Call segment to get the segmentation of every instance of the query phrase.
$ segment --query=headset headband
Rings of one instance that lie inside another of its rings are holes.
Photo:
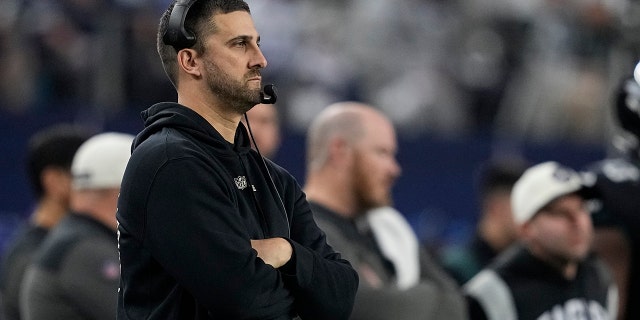
[[[173,46],[176,50],[192,47],[196,42],[196,37],[194,33],[185,29],[185,23],[186,17],[190,8],[197,0],[178,0],[174,6],[170,16],[168,26],[163,36],[163,40],[164,44]]]

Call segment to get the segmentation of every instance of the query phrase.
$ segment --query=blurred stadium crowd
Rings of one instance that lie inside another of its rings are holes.
[[[263,81],[277,84],[280,93],[278,105],[285,131],[292,135],[303,135],[310,121],[324,106],[339,100],[360,100],[379,107],[392,118],[401,138],[440,137],[453,140],[466,137],[488,136],[490,140],[534,141],[540,143],[561,141],[572,144],[607,145],[612,128],[610,110],[612,91],[622,77],[632,70],[640,54],[640,1],[633,0],[298,0],[248,0],[269,65],[263,72]],[[1,0],[0,12],[0,116],[27,122],[41,114],[65,114],[103,129],[105,123],[142,110],[160,100],[175,100],[175,94],[162,69],[155,47],[156,30],[159,17],[169,0]],[[410,150],[401,150],[401,159],[411,157]]]
[[[278,84],[286,125],[303,130],[319,109],[336,100],[357,99],[379,106],[390,115],[404,133],[458,136],[487,130],[541,140],[568,138],[582,142],[602,142],[605,131],[604,117],[612,84],[636,56],[640,6],[635,0],[485,0],[463,1],[424,0],[351,0],[347,1],[275,0],[255,0],[250,2],[269,65],[265,72],[266,80]],[[174,93],[164,74],[155,50],[155,35],[158,18],[169,0],[4,0],[0,5],[0,67],[4,71],[0,88],[0,107],[3,113],[26,114],[46,110],[94,112],[109,118],[125,108],[143,109],[154,102],[173,98]]]

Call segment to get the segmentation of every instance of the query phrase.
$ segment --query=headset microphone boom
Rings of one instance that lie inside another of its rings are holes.
[[[260,94],[261,103],[264,104],[273,104],[276,102],[277,98],[277,90],[274,84],[266,84]]]

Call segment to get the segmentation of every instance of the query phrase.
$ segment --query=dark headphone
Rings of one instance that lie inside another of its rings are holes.
[[[190,8],[197,0],[178,0],[172,10],[167,28],[162,37],[164,44],[173,46],[177,50],[192,47],[196,42],[196,37],[193,32],[186,30],[184,23],[185,23],[186,17]]]

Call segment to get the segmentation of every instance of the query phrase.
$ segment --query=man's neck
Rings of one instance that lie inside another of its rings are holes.
[[[235,136],[238,125],[240,121],[240,116],[236,120],[223,117],[218,114],[202,113],[197,110],[194,110],[197,112],[214,127],[215,130],[220,133],[225,140],[233,144],[235,141]]]
[[[359,214],[356,202],[352,199],[351,194],[348,190],[343,190],[338,187],[324,183],[317,183],[316,178],[308,178],[308,181],[304,188],[304,192],[309,200],[317,203],[335,212],[344,218],[349,219],[355,218]]]
[[[33,213],[31,218],[34,225],[45,228],[45,229],[49,229],[56,225],[68,212],[68,208],[64,205],[52,199],[48,199],[44,198],[38,203],[36,208]]]
[[[513,244],[513,239],[508,237],[504,230],[502,230],[502,226],[489,220],[483,219],[478,223],[478,233],[481,239],[485,241],[494,252],[500,252],[507,248],[512,242]]]
[[[231,143],[235,143],[235,136],[238,125],[243,115],[235,112],[228,111],[224,108],[220,107],[223,103],[218,100],[209,103],[206,99],[196,98],[202,96],[198,94],[183,94],[178,96],[178,103],[191,109],[204,118],[216,131],[220,133],[225,140]]]
[[[562,258],[555,257],[548,254],[544,253],[539,250],[530,249],[530,252],[539,259],[545,262],[558,271],[565,279],[570,280],[575,279],[577,272],[578,266],[578,262],[574,260],[570,260]]]
[[[107,188],[109,189],[89,190],[77,190],[72,199],[72,207],[75,214],[86,215],[101,223],[107,227],[115,231],[117,230],[117,225],[115,215],[117,209],[116,204],[118,200],[119,188]]]

